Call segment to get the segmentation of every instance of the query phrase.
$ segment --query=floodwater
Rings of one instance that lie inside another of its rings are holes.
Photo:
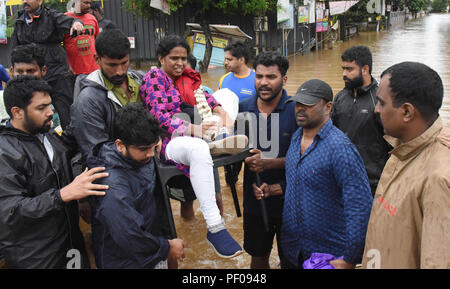
[[[343,88],[342,73],[340,56],[345,49],[355,45],[366,45],[371,49],[373,56],[373,77],[378,80],[382,71],[392,65],[404,61],[415,61],[427,64],[439,73],[444,83],[445,97],[441,112],[442,116],[447,125],[450,121],[450,14],[434,14],[420,19],[410,21],[405,25],[393,27],[388,31],[378,32],[362,32],[349,41],[334,44],[332,49],[327,49],[302,55],[289,56],[290,66],[286,88],[288,94],[292,95],[303,82],[313,78],[319,78],[330,84],[335,94]],[[250,267],[250,256],[245,252],[239,256],[232,259],[223,259],[217,256],[214,251],[206,242],[206,225],[198,205],[198,201],[193,202],[196,218],[192,221],[186,221],[181,218],[179,202],[171,200],[178,237],[184,239],[189,246],[185,249],[186,256],[185,260],[179,263],[179,268],[194,269],[242,269]],[[243,244],[243,221],[241,217],[237,219],[230,190],[225,183],[223,170],[221,167],[220,171],[225,223],[228,229],[241,245]],[[222,68],[213,69],[202,75],[203,84],[215,90],[219,79],[226,71]],[[270,267],[279,269],[279,261],[277,256],[276,241],[270,259]],[[241,172],[236,186],[242,212],[242,185],[243,177]]]

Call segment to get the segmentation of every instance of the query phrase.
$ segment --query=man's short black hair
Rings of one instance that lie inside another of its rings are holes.
[[[51,88],[46,81],[27,75],[20,75],[15,77],[8,81],[4,91],[4,102],[7,113],[12,118],[11,108],[15,106],[21,108],[25,110],[30,103],[34,92],[47,92],[50,96]]]
[[[284,56],[276,52],[269,51],[267,52],[263,52],[256,56],[256,57],[253,63],[253,68],[256,70],[257,65],[262,65],[267,67],[276,65],[282,76],[285,76],[289,68],[289,60]]]
[[[442,80],[436,71],[424,64],[416,62],[404,62],[394,65],[385,70],[380,76],[390,75],[390,86],[393,96],[392,102],[395,108],[407,102],[411,104],[418,109],[425,121],[430,122],[435,120],[439,114],[439,110],[442,105],[444,92]]]
[[[158,45],[158,47],[156,53],[159,56],[164,57],[168,55],[173,48],[178,47],[182,47],[186,49],[187,51],[187,55],[191,54],[190,53],[190,48],[186,40],[182,37],[178,35],[172,34],[163,38]]]
[[[100,57],[106,56],[112,59],[121,59],[130,54],[130,44],[129,40],[125,34],[121,30],[117,29],[108,29],[103,31],[97,37],[95,41],[95,47],[97,55]]]
[[[351,62],[355,61],[356,64],[361,68],[366,65],[370,66],[369,67],[369,72],[371,75],[372,71],[372,56],[371,52],[369,48],[365,46],[353,46],[345,51],[341,56],[342,61]]]
[[[238,41],[238,42],[231,43],[225,47],[224,51],[229,51],[232,56],[237,58],[238,59],[242,57],[244,57],[245,62],[246,64],[249,62],[250,58],[250,53],[249,49],[245,43],[241,42]]]
[[[29,43],[31,44],[20,45],[14,48],[11,53],[11,63],[13,67],[15,63],[27,63],[32,64],[35,60],[41,70],[45,64],[45,59],[44,52],[43,48],[34,43]]]
[[[120,139],[126,146],[132,145],[136,146],[157,144],[163,132],[157,119],[152,116],[144,107],[141,103],[130,103],[118,111],[115,116],[114,123],[114,139]]]

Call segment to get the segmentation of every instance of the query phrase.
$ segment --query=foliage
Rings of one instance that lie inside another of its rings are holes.
[[[422,10],[426,10],[428,6],[428,1],[426,0],[408,0],[406,4],[409,11],[413,13],[417,13]]]
[[[188,5],[195,8],[198,16],[207,15],[209,11],[216,10],[223,11],[224,14],[262,15],[267,11],[276,9],[277,0],[168,0],[170,11],[173,12]],[[148,19],[153,19],[160,11],[149,6],[149,0],[125,0],[125,6],[129,11]]]
[[[367,3],[371,0],[362,0],[352,7],[343,15],[347,18],[349,22],[362,22],[367,21],[368,17],[374,19],[380,14],[372,14],[367,11]],[[405,3],[406,1],[406,6],[411,13],[416,13],[422,10],[426,10],[429,4],[429,0],[391,0],[392,11],[402,11],[405,7]],[[438,1],[449,2],[449,0],[433,0]]]
[[[62,2],[59,0],[44,0],[43,4],[47,7],[51,8],[63,13],[67,12],[67,5],[68,0],[64,0],[64,2]]]
[[[14,30],[14,23],[15,21],[13,17],[7,17],[6,21],[7,25],[6,31],[6,35],[9,39],[12,35]]]
[[[161,13],[160,11],[151,7],[150,6],[150,1],[148,0],[125,0],[123,3],[128,11],[133,13],[136,15],[141,16],[147,19],[152,19]]]
[[[392,8],[391,6],[392,11],[403,11],[405,7],[405,0],[392,0],[391,2]]]
[[[450,0],[433,0],[431,3],[432,11],[435,12],[445,12],[448,6],[450,6]]]
[[[174,11],[187,5],[195,5],[200,8],[201,14],[205,14],[208,10],[213,9],[217,9],[221,11],[225,14],[235,14],[239,13],[245,15],[262,15],[268,10],[272,10],[276,8],[277,1],[271,0],[193,0],[168,0],[169,4]]]

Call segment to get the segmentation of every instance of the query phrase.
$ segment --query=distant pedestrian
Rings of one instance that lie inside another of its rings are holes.
[[[334,99],[331,117],[334,125],[345,133],[347,136],[357,148],[364,162],[369,179],[372,195],[374,195],[383,168],[388,158],[388,152],[390,147],[384,138],[383,127],[380,120],[379,115],[375,114],[374,110],[377,103],[376,92],[378,88],[378,82],[371,76],[372,68],[372,56],[368,47],[364,46],[355,46],[346,50],[341,57],[342,61],[343,77],[345,84],[345,88],[336,95]]]
[[[373,200],[367,176],[363,162],[356,148],[344,134],[334,126],[329,117],[332,105],[333,92],[330,86],[321,80],[313,79],[302,84],[295,95],[290,100],[296,102],[295,111],[297,123],[300,127],[293,136],[286,158],[286,180],[287,184],[283,212],[283,220],[281,240],[282,249],[290,264],[289,267],[298,268],[314,253],[324,253],[333,255],[337,259],[330,262],[335,268],[352,268],[361,261],[371,205]]]
[[[225,67],[229,72],[221,77],[218,84],[218,89],[228,88],[236,94],[240,101],[253,96],[256,94],[255,83],[255,72],[248,65],[250,58],[250,52],[247,46],[242,42],[235,42],[237,43],[232,43],[225,47]]]
[[[380,115],[389,142],[394,148],[381,176],[374,200],[367,233],[363,264],[363,268],[396,268],[407,269],[430,268],[450,268],[450,128],[444,125],[438,113],[442,104],[444,93],[442,80],[436,72],[424,64],[413,62],[403,62],[387,68],[381,75],[380,87],[377,93],[378,101],[375,112]]]

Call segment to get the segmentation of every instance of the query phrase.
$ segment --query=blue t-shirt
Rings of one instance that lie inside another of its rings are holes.
[[[277,106],[267,118],[260,114],[257,105],[257,95],[246,99],[239,103],[239,113],[248,112],[252,114],[250,123],[253,128],[249,136],[249,146],[257,148],[262,151],[265,157],[272,158],[281,158],[285,157],[289,147],[292,136],[298,127],[295,118],[295,102],[286,103],[289,97],[284,89],[283,94]],[[244,213],[248,215],[257,216],[261,215],[259,204],[254,195],[252,185],[255,181],[255,174],[249,170],[245,165],[244,174]],[[262,182],[269,184],[280,184],[284,192],[285,189],[285,169],[279,169],[269,170],[259,173]],[[284,195],[279,196],[271,196],[266,199],[267,212],[270,216],[280,218],[283,205]]]
[[[238,77],[232,72],[226,74],[222,76],[220,80],[219,79],[218,89],[224,88],[228,88],[235,93],[238,97],[240,102],[245,99],[256,95],[255,82],[255,71],[251,70],[250,74],[244,77]]]
[[[2,82],[8,82],[10,78],[9,75],[4,67],[0,64],[0,90],[2,90],[3,89]]]

